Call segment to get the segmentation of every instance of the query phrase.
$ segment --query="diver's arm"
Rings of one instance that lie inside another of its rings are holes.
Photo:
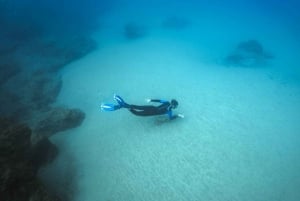
[[[182,114],[177,114],[178,117],[183,118],[184,118],[184,115]]]
[[[180,118],[184,118],[184,115],[183,114],[179,114],[173,115],[172,110],[169,110],[167,114],[170,120],[173,120],[179,117]]]
[[[167,114],[170,120],[173,120],[177,118],[178,117],[180,116],[176,115],[173,115],[172,110],[169,110]]]

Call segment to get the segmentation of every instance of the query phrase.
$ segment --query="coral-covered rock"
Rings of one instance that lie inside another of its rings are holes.
[[[39,136],[48,137],[58,132],[64,131],[79,126],[83,121],[85,117],[85,113],[78,109],[70,109],[59,107],[58,108],[54,108],[45,114],[44,118],[37,122],[33,132]]]
[[[261,44],[256,40],[247,40],[249,41],[245,41],[238,44],[234,51],[227,56],[224,61],[225,65],[230,66],[251,67],[260,67],[265,65],[268,59],[270,59],[274,57],[267,52],[266,52]]]
[[[0,118],[0,196],[1,200],[10,201],[27,201],[32,200],[31,197],[35,195],[40,195],[39,190],[43,189],[43,187],[38,181],[36,177],[38,167],[33,164],[32,159],[32,155],[31,140],[30,138],[31,134],[31,130],[27,126],[18,124],[6,119]],[[39,199],[41,201],[52,201],[57,200],[56,198],[47,193],[45,189],[42,191],[44,192],[43,197],[48,199]],[[40,198],[43,196],[38,196]]]

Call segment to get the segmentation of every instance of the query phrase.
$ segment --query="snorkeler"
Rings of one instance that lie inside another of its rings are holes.
[[[114,95],[114,99],[118,102],[118,105],[110,104],[104,104],[106,103],[101,104],[101,110],[106,111],[114,111],[122,108],[126,108],[132,113],[139,116],[150,116],[167,114],[170,120],[176,119],[177,117],[184,118],[184,115],[180,114],[173,115],[172,110],[173,109],[177,108],[178,104],[178,102],[174,99],[171,100],[171,102],[163,100],[153,99],[146,99],[147,102],[156,102],[161,104],[157,106],[150,105],[146,105],[142,106],[136,105],[127,104],[120,96],[116,95]]]

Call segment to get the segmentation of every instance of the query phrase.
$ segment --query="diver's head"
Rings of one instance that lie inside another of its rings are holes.
[[[171,102],[171,108],[173,109],[177,108],[178,104],[178,102],[174,99],[172,99]]]

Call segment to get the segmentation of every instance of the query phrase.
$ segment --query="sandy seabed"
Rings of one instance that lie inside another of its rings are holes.
[[[300,83],[295,81],[292,82],[277,70],[271,67],[265,68],[242,68],[226,67],[219,64],[218,59],[207,59],[210,53],[194,44],[192,40],[181,40],[175,35],[162,34],[158,32],[149,36],[131,41],[120,38],[112,40],[106,35],[99,34],[99,49],[64,69],[63,75],[64,83],[62,91],[57,102],[72,107],[79,107],[87,113],[83,126],[56,137],[55,141],[64,141],[64,149],[73,155],[78,173],[78,192],[75,200],[113,201],[161,201],[238,200],[249,201],[282,200],[296,201],[300,199],[300,192],[296,189],[300,184],[300,168],[299,151],[300,139],[298,135],[300,128]],[[174,111],[185,115],[185,119],[177,119],[173,121],[167,121],[164,116],[146,118],[134,116],[125,109],[113,112],[100,112],[101,102],[113,102],[113,93],[121,95],[127,102],[134,104],[145,104],[145,98],[178,99],[179,107]],[[225,50],[214,50],[219,53]]]

